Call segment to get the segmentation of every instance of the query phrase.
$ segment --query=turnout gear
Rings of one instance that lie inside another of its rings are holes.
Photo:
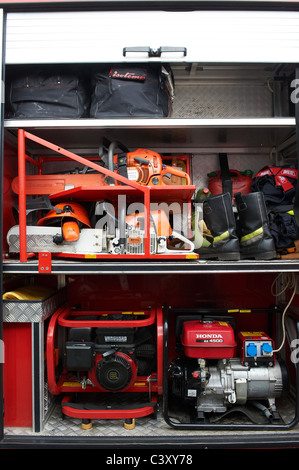
[[[203,246],[195,250],[199,255],[203,259],[236,260],[240,259],[239,241],[236,232],[236,224],[231,202],[231,197],[229,193],[225,193],[218,195],[212,196],[204,200],[203,205],[203,214],[204,220],[213,237],[213,241],[207,246]]]
[[[235,194],[235,199],[239,217],[239,222],[241,231],[240,246],[240,251],[241,259],[272,259],[276,257],[275,243],[269,229],[267,212],[265,203],[263,193],[259,192],[251,193],[242,196],[240,193]]]
[[[199,255],[203,259],[234,260],[245,259],[272,259],[276,257],[275,244],[269,229],[267,213],[264,198],[262,193],[257,192],[244,195],[240,193],[235,194],[235,199],[238,216],[237,221],[232,206],[232,202],[230,193],[225,193],[205,199],[203,203],[203,217],[205,222],[213,237],[212,242],[207,246],[206,240],[204,245],[195,250]]]

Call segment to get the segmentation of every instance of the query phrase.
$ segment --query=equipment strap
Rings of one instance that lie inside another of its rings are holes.
[[[224,193],[228,192],[231,196],[232,198],[232,187],[233,187],[229,169],[227,155],[226,153],[220,153],[219,155],[219,159],[221,171],[222,188],[222,192]]]

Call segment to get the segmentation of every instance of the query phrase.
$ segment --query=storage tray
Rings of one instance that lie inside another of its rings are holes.
[[[48,297],[36,300],[13,300],[11,299],[3,300],[3,322],[38,323],[43,321],[52,314],[65,302],[66,296],[65,289],[61,289]]]

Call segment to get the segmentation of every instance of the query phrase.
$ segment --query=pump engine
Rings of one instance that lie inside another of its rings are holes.
[[[81,374],[84,372],[88,375],[88,383],[102,391],[118,392],[127,390],[134,382],[137,375],[146,376],[150,375],[154,370],[156,358],[156,347],[153,341],[154,336],[153,331],[151,326],[141,328],[133,327],[100,327],[101,320],[99,320],[97,327],[79,327],[70,328],[68,332],[68,340],[66,343],[66,366],[69,371],[75,371]],[[120,322],[124,320],[125,316],[121,314],[112,314],[109,319],[112,322]],[[132,315],[130,319],[132,322],[136,319]]]
[[[162,311],[161,307],[132,311],[113,310],[105,311],[85,311],[65,305],[56,311],[49,322],[47,337],[47,371],[49,391],[55,395],[63,394],[61,405],[63,415],[82,419],[82,427],[90,426],[93,419],[125,419],[125,426],[134,426],[134,419],[150,415],[156,416],[158,397],[163,392],[162,357],[163,352]],[[121,399],[116,398],[121,394]]]
[[[256,404],[260,401],[267,401],[267,410],[269,419],[279,419],[274,399],[281,396],[287,387],[287,376],[285,366],[276,359],[274,352],[274,342],[265,332],[238,332],[237,339],[232,325],[226,321],[210,320],[192,320],[183,322],[179,342],[180,355],[170,363],[169,371],[170,375],[171,392],[183,406],[190,405],[195,420],[204,421],[214,413],[224,413],[235,405],[243,406],[250,400]]]

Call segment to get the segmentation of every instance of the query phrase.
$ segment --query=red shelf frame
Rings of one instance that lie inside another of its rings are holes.
[[[19,209],[20,262],[25,262],[33,255],[27,252],[26,215],[26,161],[30,162],[38,167],[38,173],[41,174],[42,168],[42,162],[34,160],[26,154],[26,139],[30,140],[63,156],[93,169],[122,183],[122,186],[95,188],[82,187],[69,190],[54,195],[50,198],[53,202],[66,197],[78,200],[89,200],[100,195],[104,191],[106,195],[117,197],[122,194],[127,195],[130,199],[143,200],[145,216],[145,233],[144,254],[129,254],[120,255],[106,254],[95,254],[91,255],[55,253],[55,257],[90,259],[175,259],[197,259],[198,255],[192,253],[172,254],[150,254],[150,206],[151,196],[156,201],[164,198],[168,201],[175,200],[190,202],[196,187],[183,185],[170,187],[169,185],[163,186],[156,188],[139,184],[126,178],[103,167],[91,160],[80,156],[63,148],[30,133],[22,129],[18,129],[18,149]]]

